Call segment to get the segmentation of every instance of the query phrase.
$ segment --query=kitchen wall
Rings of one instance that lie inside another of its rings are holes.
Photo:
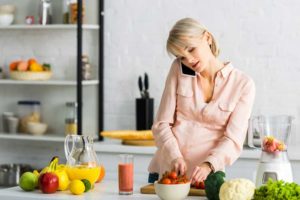
[[[225,61],[231,61],[235,67],[249,74],[256,83],[257,91],[253,114],[287,114],[296,116],[295,124],[293,128],[292,143],[296,144],[300,139],[297,135],[300,123],[300,59],[298,55],[298,50],[300,43],[300,20],[298,16],[300,2],[296,0],[284,1],[261,0],[243,1],[234,0],[222,1],[213,0],[209,1],[201,0],[158,0],[154,1],[144,0],[106,0],[105,5],[105,44],[104,48],[105,54],[105,129],[135,129],[135,98],[139,97],[137,82],[138,76],[148,72],[150,79],[150,95],[155,98],[155,109],[157,109],[163,89],[166,76],[173,58],[169,57],[164,49],[168,32],[177,20],[186,17],[193,17],[205,24],[218,40],[221,48],[220,58]]]

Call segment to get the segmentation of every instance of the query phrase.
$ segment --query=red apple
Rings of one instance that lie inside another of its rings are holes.
[[[51,172],[47,172],[43,174],[39,177],[39,186],[43,193],[53,193],[57,191],[59,184],[59,180],[56,174],[55,174]]]

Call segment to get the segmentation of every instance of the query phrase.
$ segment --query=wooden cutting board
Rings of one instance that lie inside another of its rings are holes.
[[[155,146],[155,144],[154,140],[122,140],[122,144],[125,145],[141,146]]]
[[[144,186],[140,188],[140,192],[143,194],[155,194],[154,184],[150,184],[145,186]],[[189,194],[189,196],[206,196],[205,191],[206,190],[200,189],[191,188]]]

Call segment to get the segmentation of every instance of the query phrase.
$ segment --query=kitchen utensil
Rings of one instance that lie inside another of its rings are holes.
[[[51,78],[52,76],[52,72],[50,71],[35,72],[25,71],[10,71],[10,78],[16,80],[35,80],[33,81],[40,80],[47,80]]]
[[[155,181],[154,183],[155,193],[163,200],[181,200],[185,199],[188,195],[190,188],[190,182],[181,184],[162,184],[157,182],[159,181]]]
[[[154,184],[149,184],[147,185],[146,185],[140,188],[140,193],[145,194],[157,194],[155,193]],[[205,190],[202,189],[190,188],[188,196],[205,196],[206,194],[205,195]]]
[[[19,119],[16,117],[9,117],[7,118],[8,126],[8,131],[9,133],[13,133],[14,134],[18,132]]]
[[[293,182],[293,178],[291,165],[288,157],[287,150],[288,146],[287,145],[288,141],[291,131],[292,122],[294,117],[286,115],[278,115],[276,116],[258,116],[253,120],[257,120],[261,141],[261,156],[258,167],[257,171],[256,180],[256,186],[258,187],[266,183],[270,177],[272,180],[282,180],[288,182]]]
[[[88,179],[93,185],[98,177],[100,173],[100,169],[98,161],[97,156],[93,148],[93,140],[90,136],[76,135],[68,135],[65,139],[65,144],[64,146],[65,150],[65,154],[67,161],[66,168],[68,175],[71,180],[80,179]],[[71,143],[71,149],[69,146]]]
[[[51,24],[52,20],[52,1],[50,0],[40,0],[39,7],[39,23],[43,25],[50,24]]]
[[[14,115],[14,113],[10,112],[3,112],[2,115],[2,129],[4,133],[7,133],[8,131],[8,119],[9,117],[13,117]]]
[[[11,25],[14,19],[14,14],[0,14],[0,26],[7,26]]]
[[[48,125],[44,123],[36,122],[28,122],[27,125],[27,130],[29,134],[36,135],[36,136],[45,134],[45,133],[47,130]]]
[[[143,84],[142,78],[143,77],[139,76],[138,81],[138,85],[140,93],[142,98],[149,98],[150,96],[148,91],[149,87],[149,79],[147,73],[145,73],[144,76],[144,82]]]
[[[4,5],[0,5],[0,14],[12,14],[14,13],[16,8],[15,5],[10,4],[6,4]]]
[[[19,184],[19,180],[21,175],[25,172],[29,171],[33,171],[33,169],[30,165],[24,164],[4,164],[0,165],[0,186],[9,187],[15,186]]]

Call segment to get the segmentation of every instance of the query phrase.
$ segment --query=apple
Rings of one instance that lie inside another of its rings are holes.
[[[39,177],[39,186],[43,193],[52,193],[56,192],[59,186],[59,180],[57,175],[51,172],[47,172],[43,174]]]

